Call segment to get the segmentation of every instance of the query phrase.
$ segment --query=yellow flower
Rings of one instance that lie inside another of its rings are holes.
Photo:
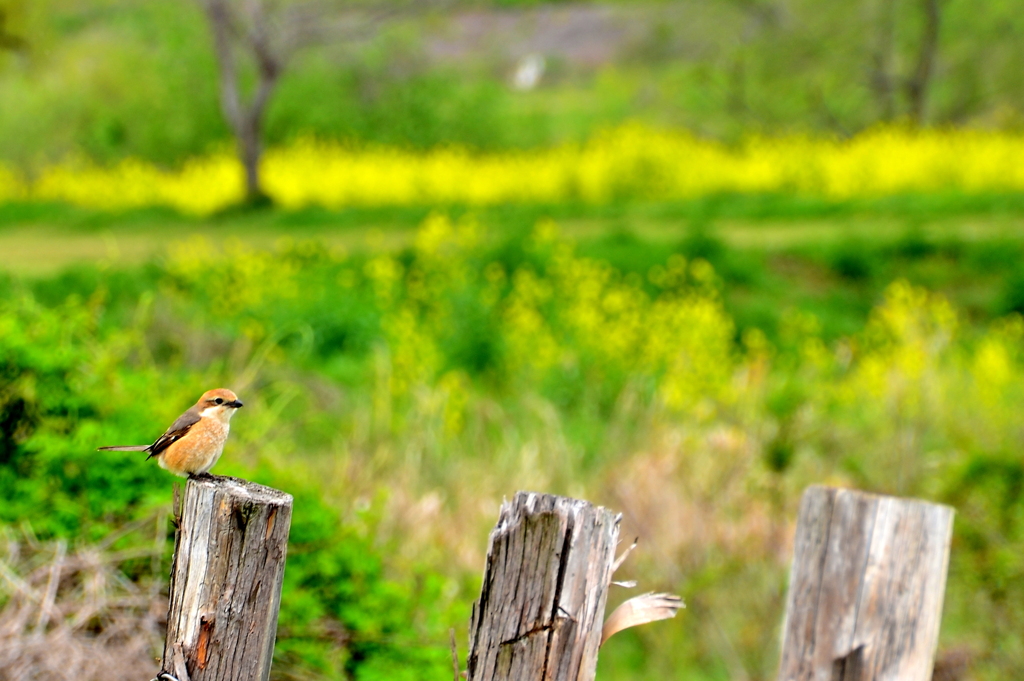
[[[315,204],[330,208],[365,205],[390,205],[547,203],[577,200],[598,204],[625,198],[679,200],[723,192],[786,192],[835,198],[866,197],[911,192],[956,191],[971,193],[1024,190],[1024,136],[1019,133],[952,129],[914,130],[896,126],[873,128],[847,141],[794,135],[775,138],[751,137],[735,148],[678,131],[657,131],[633,122],[595,135],[586,145],[568,144],[546,149],[478,154],[449,146],[421,152],[376,146],[361,147],[307,138],[267,151],[261,167],[266,191],[278,204],[292,209]],[[243,196],[241,165],[227,149],[168,170],[132,158],[104,168],[77,157],[44,170],[34,182],[24,183],[9,170],[0,168],[0,201],[27,199],[64,202],[108,211],[162,204],[189,214],[206,215],[237,201]]]

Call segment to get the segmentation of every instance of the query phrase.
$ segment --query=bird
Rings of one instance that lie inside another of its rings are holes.
[[[151,445],[113,446],[98,447],[98,451],[145,451],[149,453],[148,459],[156,457],[160,467],[178,476],[191,478],[205,476],[221,456],[230,428],[230,421],[235,412],[244,405],[231,390],[220,388],[206,391],[194,405],[186,411]]]

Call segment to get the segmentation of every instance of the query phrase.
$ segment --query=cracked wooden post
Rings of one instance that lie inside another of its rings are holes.
[[[542,494],[520,492],[502,506],[497,524],[491,534],[481,594],[472,611],[468,665],[468,681],[531,680],[590,681],[594,678],[606,602],[618,536],[620,516],[584,501]]]
[[[191,681],[267,681],[274,647],[293,497],[277,490],[235,478],[216,476],[188,480],[177,534],[171,578],[167,628],[162,670],[183,681],[182,665]]]
[[[857,491],[814,486],[805,491],[800,508],[789,588],[779,681],[930,681],[943,604],[954,509],[921,501],[874,495]]]

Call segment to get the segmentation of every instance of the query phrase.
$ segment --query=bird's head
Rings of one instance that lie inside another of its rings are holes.
[[[243,402],[239,400],[236,394],[230,390],[221,388],[210,390],[204,393],[196,405],[202,417],[214,417],[226,423],[238,408],[243,407]]]

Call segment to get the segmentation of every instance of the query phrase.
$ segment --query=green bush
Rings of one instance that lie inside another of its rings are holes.
[[[993,274],[978,264],[981,247],[965,243],[955,260],[941,250],[892,258],[892,244],[864,244],[871,274],[855,286],[837,276],[814,292],[821,307],[864,305],[852,318],[854,331],[833,342],[820,317],[777,303],[774,336],[735,325],[726,305],[734,290],[701,258],[691,258],[623,231],[589,246],[610,256],[600,261],[561,239],[549,221],[510,243],[492,242],[473,220],[428,219],[409,250],[347,257],[315,243],[291,242],[265,252],[191,242],[156,265],[124,271],[82,268],[31,284],[0,280],[0,488],[3,525],[29,519],[40,534],[95,538],[168,502],[171,479],[137,454],[97,454],[95,445],[145,443],[204,388],[245,379],[245,406],[219,469],[288,490],[296,497],[275,675],[281,678],[384,679],[440,676],[448,671],[445,629],[465,622],[496,501],[519,485],[621,505],[658,545],[629,565],[649,588],[680,589],[692,607],[672,624],[634,632],[601,655],[616,676],[630,676],[641,659],[646,674],[670,675],[684,665],[696,679],[723,678],[723,634],[751,678],[772,673],[778,643],[769,623],[781,621],[787,556],[780,549],[805,485],[824,482],[951,503],[958,511],[942,641],[978,651],[978,679],[1012,678],[1020,674],[1019,632],[1024,626],[1024,473],[1019,460],[1024,387],[1024,323],[1018,315],[980,323],[937,295],[903,281],[881,286],[891,267],[955,267],[999,281],[1010,264],[994,250],[982,253]],[[803,254],[818,288],[834,251],[826,247]],[[622,269],[607,263],[623,245]],[[712,613],[721,626],[709,634],[704,624]],[[735,257],[723,243],[717,257]]]
[[[134,435],[152,439],[160,433],[139,433],[139,424],[156,422],[150,384],[157,380],[153,366],[141,366],[125,373],[121,366],[138,346],[138,333],[129,329],[98,336],[97,325],[103,302],[100,295],[86,301],[74,295],[49,309],[26,294],[18,293],[0,303],[0,411],[3,421],[0,431],[0,495],[5,499],[0,520],[13,523],[28,518],[43,536],[88,534],[95,536],[131,519],[152,502],[162,474],[142,464],[139,454],[121,453],[100,454],[95,451],[99,444],[141,444],[106,440]]]
[[[374,540],[375,522],[366,511],[354,522],[340,523],[338,511],[327,507],[312,493],[296,495],[280,614],[280,628],[275,656],[294,676],[324,679],[356,679],[360,681],[384,681],[388,679],[416,679],[443,675],[450,667],[450,656],[444,643],[444,632],[452,617],[464,618],[465,613],[453,613],[440,576],[422,573],[402,581],[386,578],[381,548]]]
[[[152,292],[127,285],[114,295],[107,292],[142,276],[83,269],[38,284],[39,291],[53,303],[45,305],[21,287],[0,299],[0,499],[0,526],[28,522],[37,536],[97,540],[169,503],[171,479],[139,452],[96,452],[102,444],[144,444],[155,439],[168,412],[192,401],[210,367],[188,370],[176,362],[155,363],[151,350],[160,344],[151,321]],[[417,573],[407,581],[395,581],[385,574],[382,548],[374,541],[372,519],[363,514],[356,522],[342,522],[339,510],[327,508],[313,491],[273,473],[254,471],[253,475],[270,484],[283,484],[296,498],[281,612],[278,655],[285,678],[375,679],[434,677],[449,664],[443,637],[452,599],[441,598],[441,578]],[[116,319],[126,311],[135,311],[135,324],[124,327]]]

